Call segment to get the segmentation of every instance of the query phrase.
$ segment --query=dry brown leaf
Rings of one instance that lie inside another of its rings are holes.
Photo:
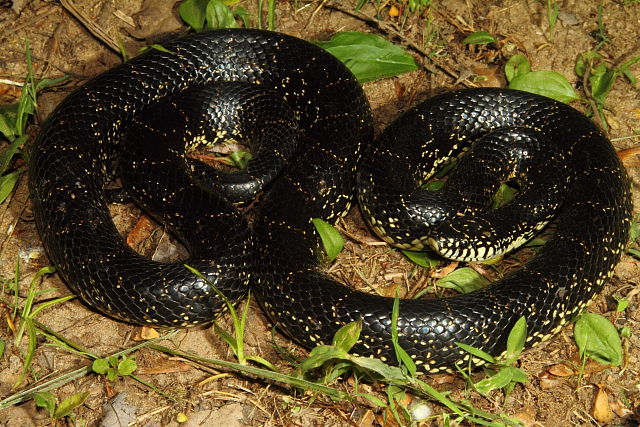
[[[454,375],[450,374],[432,374],[434,375],[430,375],[430,378],[434,380],[436,384],[442,385],[443,384],[450,384],[454,382],[458,378]]]
[[[478,86],[487,87],[504,87],[506,83],[502,67],[494,66],[480,65],[471,66],[473,71],[477,76],[483,77],[477,81]]]
[[[142,326],[140,329],[138,336],[135,338],[141,338],[138,340],[148,340],[153,339],[159,337],[159,332],[155,329],[151,327],[146,326]]]
[[[541,376],[539,382],[540,388],[544,390],[549,390],[558,387],[563,382],[557,377],[555,377],[551,375],[546,375],[548,376]]]
[[[584,375],[587,376],[591,374],[601,372],[610,368],[610,366],[602,364],[592,359],[588,359],[585,364],[578,354],[577,348],[574,347],[571,352],[571,356],[568,361],[567,365],[571,365],[575,366],[574,370],[576,374],[580,372]]]
[[[512,416],[519,421],[526,427],[530,427],[535,426],[540,424],[536,420],[536,412],[534,408],[528,405],[523,407],[521,411]]]
[[[444,277],[453,271],[458,267],[458,262],[451,262],[438,271],[434,272],[431,277],[438,279],[438,278],[442,278]]]
[[[628,408],[622,404],[618,399],[610,403],[611,408],[616,415],[621,418],[628,417],[632,415],[633,415],[633,411]]]
[[[358,424],[359,427],[372,427],[375,420],[375,415],[371,410],[367,410],[360,420]]]
[[[611,408],[606,390],[598,384],[598,391],[594,403],[592,410],[592,414],[595,419],[600,422],[605,423],[609,422],[614,418],[614,414]]]
[[[149,218],[143,214],[138,220],[135,226],[127,236],[127,244],[131,247],[135,249],[136,248],[149,237],[151,233],[156,226],[154,222]]]
[[[0,83],[0,105],[11,104],[17,102],[20,96],[22,90],[20,86]]]
[[[621,150],[617,152],[618,156],[625,165],[629,167],[636,166],[640,165],[640,147],[636,146],[628,149]]]
[[[548,370],[548,372],[553,375],[559,377],[567,377],[576,374],[575,370],[569,366],[563,363],[562,363],[551,366]]]
[[[397,98],[402,98],[404,95],[406,91],[406,86],[400,82],[398,81],[396,81],[394,87],[395,87],[395,91]]]
[[[383,414],[377,415],[377,422],[381,425],[388,427],[400,427],[400,426],[394,416],[391,404],[386,409]],[[398,405],[401,405],[405,407],[408,407],[412,400],[412,396],[408,394],[405,394],[405,398],[400,402],[398,404],[394,402],[393,405],[395,405],[397,410]]]

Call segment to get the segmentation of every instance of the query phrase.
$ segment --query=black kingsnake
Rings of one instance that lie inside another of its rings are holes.
[[[166,51],[152,50],[91,80],[61,103],[44,124],[31,151],[29,179],[36,223],[48,254],[69,286],[93,307],[113,317],[140,324],[184,326],[210,322],[220,310],[220,301],[207,284],[185,269],[182,263],[160,264],[135,254],[123,241],[110,218],[104,191],[105,182],[111,177],[129,125],[146,106],[182,90],[207,83],[226,81],[252,83],[267,89],[289,105],[299,127],[301,146],[262,199],[251,232],[246,221],[221,195],[183,180],[197,168],[180,154],[165,163],[149,150],[120,168],[126,176],[128,170],[155,164],[163,179],[143,179],[134,197],[149,208],[185,242],[192,256],[188,261],[232,300],[242,298],[249,284],[276,325],[304,346],[330,341],[337,328],[350,321],[363,320],[363,332],[354,352],[394,360],[390,344],[391,300],[350,290],[317,270],[319,241],[310,218],[336,219],[349,208],[356,182],[356,166],[364,152],[359,171],[360,201],[372,204],[362,210],[374,228],[396,243],[407,237],[413,246],[422,246],[427,234],[423,225],[409,225],[409,231],[400,231],[399,225],[415,219],[439,218],[440,210],[420,207],[425,192],[416,189],[433,166],[416,164],[433,156],[455,156],[474,138],[498,127],[497,140],[505,139],[503,128],[515,125],[525,134],[543,135],[550,159],[564,158],[558,193],[568,193],[561,207],[555,237],[545,245],[540,255],[511,275],[485,289],[447,299],[400,301],[399,342],[425,371],[435,372],[467,358],[453,343],[460,341],[497,355],[505,349],[506,333],[521,315],[527,316],[530,346],[552,335],[595,296],[612,273],[627,240],[631,207],[628,179],[609,141],[592,122],[574,109],[543,97],[508,90],[481,89],[449,93],[434,98],[406,113],[371,144],[373,132],[369,105],[358,83],[340,62],[316,46],[286,35],[254,30],[224,30],[193,35],[165,45]],[[147,193],[162,192],[161,203],[145,201]],[[146,119],[135,119],[138,125],[134,137],[144,132]],[[387,191],[390,183],[401,186],[400,197]],[[166,191],[159,188],[166,182],[178,186]],[[409,214],[399,211],[398,203],[409,208]],[[158,127],[166,120],[160,115]]]

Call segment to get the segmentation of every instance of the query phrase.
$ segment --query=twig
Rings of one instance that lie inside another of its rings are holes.
[[[63,7],[81,23],[91,34],[108,47],[120,55],[120,48],[118,42],[108,33],[93,22],[83,11],[79,9],[72,0],[60,0]]]
[[[593,120],[603,129],[607,129],[607,125],[599,113],[595,99],[593,98],[589,81],[590,76],[591,72],[591,63],[589,63],[585,70],[583,77],[583,89],[585,93],[585,97],[591,108],[593,112]]]
[[[321,4],[313,11],[310,17],[304,27],[304,30],[306,30],[315,19],[315,16],[316,18],[318,12],[325,6],[328,1],[329,0],[323,0]]]

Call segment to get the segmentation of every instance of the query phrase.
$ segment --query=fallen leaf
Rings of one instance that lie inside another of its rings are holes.
[[[614,414],[611,408],[606,390],[598,384],[598,390],[592,410],[592,414],[595,419],[600,422],[604,423],[608,423],[614,418]]]
[[[581,373],[586,376],[603,371],[611,367],[598,362],[592,359],[588,359],[585,364],[578,354],[577,347],[573,347],[571,351],[571,355],[567,364],[569,366],[575,366],[574,370],[575,374]]]
[[[551,366],[548,370],[548,372],[555,376],[560,377],[567,377],[576,374],[575,370],[569,366],[563,363],[562,363]]]
[[[536,412],[534,408],[530,406],[524,406],[521,411],[512,416],[519,421],[526,427],[534,426],[539,425],[536,420]]]
[[[480,86],[485,87],[502,87],[506,86],[506,81],[502,67],[494,66],[479,65],[475,65],[471,67],[473,71],[476,76],[481,77],[481,79],[477,79],[476,83]]]
[[[438,271],[432,274],[433,279],[434,278],[442,278],[446,276],[453,271],[458,267],[458,262],[451,262]]]
[[[0,105],[11,104],[17,102],[20,96],[22,89],[21,87],[15,84],[8,84],[0,83]]]
[[[622,404],[619,400],[615,400],[614,402],[611,402],[611,408],[616,415],[621,418],[628,417],[632,415],[633,415],[633,411],[628,408]]]
[[[151,327],[146,326],[142,326],[140,330],[139,335],[140,340],[148,340],[153,339],[159,337],[159,332],[155,329]]]
[[[450,374],[432,374],[434,375],[430,375],[430,378],[434,380],[436,384],[440,385],[445,384],[450,384],[454,382],[458,377],[454,375]]]
[[[372,410],[367,410],[360,420],[358,424],[359,427],[372,427],[375,420],[375,415]]]
[[[380,425],[384,425],[386,427],[400,427],[400,426],[394,416],[391,404],[386,409],[384,413],[377,416],[377,421]],[[398,406],[400,405],[406,408],[410,404],[412,400],[412,396],[408,394],[405,394],[405,397],[402,401],[393,403],[393,405],[400,414],[401,412]]]
[[[627,166],[635,166],[640,165],[640,147],[633,147],[627,149],[621,150],[617,152],[618,156],[623,163]]]
[[[551,375],[547,375],[546,377],[541,376],[539,380],[539,384],[541,389],[546,390],[557,388],[560,384],[564,383],[557,377],[555,377]]]
[[[396,81],[394,86],[395,86],[396,97],[398,98],[402,98],[404,95],[406,91],[406,86],[400,82],[398,81]]]
[[[127,236],[127,244],[131,247],[135,249],[150,236],[156,225],[150,218],[143,214],[138,220],[135,226]]]

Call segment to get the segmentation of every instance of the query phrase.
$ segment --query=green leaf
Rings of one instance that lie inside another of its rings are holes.
[[[101,358],[102,359],[97,359],[93,361],[92,366],[92,370],[97,373],[100,374],[105,374],[109,368],[109,363],[107,359]]]
[[[351,322],[343,326],[338,330],[334,336],[333,341],[333,345],[346,352],[350,351],[351,348],[355,345],[359,338],[362,327],[362,320]]]
[[[26,330],[28,338],[27,348],[23,362],[23,368],[20,376],[15,384],[13,388],[17,388],[21,384],[31,368],[32,364],[32,360],[35,354],[37,346],[37,335],[36,328],[34,324],[34,320],[30,317],[25,317],[27,318],[23,318],[23,324]]]
[[[323,365],[327,361],[335,359],[349,359],[349,354],[343,350],[334,346],[320,345],[314,348],[313,348],[308,357],[300,366],[301,375],[303,376],[308,372]]]
[[[640,222],[636,221],[632,221],[630,229],[629,240],[631,242],[633,242],[640,237]]]
[[[418,265],[425,268],[431,268],[437,266],[440,262],[442,258],[438,256],[438,255],[431,251],[419,251],[401,250],[402,253],[413,262]]]
[[[434,178],[439,179],[444,177],[448,175],[456,166],[458,162],[458,160],[454,158],[454,159],[447,160],[445,163],[438,167],[438,168],[435,174],[434,173]]]
[[[238,26],[232,11],[230,9],[222,0],[210,0],[206,10],[206,17],[207,29],[237,28]]]
[[[7,174],[0,177],[0,203],[4,202],[12,192],[16,185],[20,176],[24,170],[20,169]]]
[[[314,42],[319,46],[323,48],[335,56],[346,65],[360,82],[365,82],[382,78],[394,76],[419,69],[418,68],[413,57],[403,49],[376,35],[356,32],[343,32],[335,35],[329,42]]]
[[[511,383],[512,379],[512,372],[505,368],[499,371],[495,374],[476,383],[472,385],[477,391],[483,395],[488,395],[491,391],[496,389],[500,389]]]
[[[133,373],[137,368],[137,364],[133,358],[122,358],[124,359],[119,362],[117,369],[119,374],[123,376],[127,376]]]
[[[492,35],[487,32],[483,31],[478,31],[466,37],[461,43],[468,44],[484,44],[495,43],[496,39]]]
[[[4,354],[4,350],[5,351],[6,344],[4,340],[0,339],[0,357],[1,359]]]
[[[117,368],[119,361],[117,357],[112,355],[107,358],[108,364],[109,362],[109,367],[113,368]]]
[[[74,409],[83,404],[90,394],[89,392],[80,392],[72,395],[63,400],[58,407],[55,412],[53,418],[62,418],[71,414]]]
[[[353,356],[349,358],[353,363],[360,367],[374,372],[382,376],[387,381],[406,381],[406,376],[400,368],[388,365],[379,359],[366,357],[357,357]]]
[[[276,372],[278,372],[278,368],[270,362],[263,358],[259,356],[255,355],[250,355],[245,358],[248,360],[250,360],[264,366],[270,370]]]
[[[344,246],[344,238],[332,225],[319,218],[313,218],[312,221],[319,235],[328,258],[329,262],[333,262]]]
[[[394,347],[394,351],[397,359],[404,368],[405,366],[411,377],[414,377],[417,371],[415,363],[404,349],[400,346],[398,338],[398,323],[397,325],[400,309],[400,301],[398,288],[396,288],[395,296],[393,301],[391,325],[392,335],[392,343]]]
[[[434,285],[455,290],[462,293],[469,293],[478,289],[480,289],[488,285],[491,282],[473,269],[469,267],[464,267],[455,270],[444,277],[436,281]]]
[[[118,372],[117,371],[115,368],[108,368],[107,373],[106,372],[107,377],[110,381],[114,381],[116,380],[118,376]]]
[[[214,327],[215,331],[231,348],[234,352],[237,355],[238,345],[236,338],[232,335],[219,326],[217,322],[214,322]]]
[[[575,72],[579,77],[583,78],[588,67],[589,69],[593,60],[601,58],[603,57],[597,52],[593,51],[588,51],[581,53],[578,57],[576,61]]]
[[[604,103],[616,80],[619,73],[617,69],[613,68],[601,73],[593,74],[589,80],[590,82],[592,94],[593,98],[602,103]],[[605,69],[604,64],[602,64]]]
[[[552,36],[554,30],[558,15],[559,10],[559,6],[557,1],[547,0],[547,15],[549,26],[549,31]]]
[[[18,102],[18,107],[16,119],[16,135],[22,135],[25,133],[27,120],[29,115],[33,115],[35,111],[35,99],[31,96],[31,91],[35,90],[30,86],[31,82],[24,84],[22,93]]]
[[[512,374],[512,381],[516,382],[525,383],[529,380],[529,374],[521,369],[518,368],[513,366],[510,366],[505,368],[510,370]]]
[[[178,11],[181,19],[197,32],[203,31],[207,6],[209,0],[185,0],[180,5]]]
[[[456,345],[465,351],[469,353],[477,358],[484,360],[492,364],[496,364],[496,360],[494,357],[487,353],[470,345],[459,342],[455,342]]]
[[[519,319],[510,331],[507,341],[507,345],[505,357],[505,364],[512,364],[517,360],[524,348],[527,334],[527,324],[524,316],[519,318]]]
[[[172,52],[163,46],[164,45],[158,44],[152,44],[144,47],[146,48],[144,49],[153,49],[157,50],[161,52],[167,53],[171,53]]]
[[[52,78],[45,78],[39,81],[38,82],[35,87],[36,92],[37,92],[45,88],[56,85],[65,81],[69,79],[71,77],[67,76],[62,76],[64,77]]]
[[[621,328],[619,332],[619,335],[624,338],[628,338],[631,337],[632,332],[630,327],[629,326],[625,326]]]
[[[393,385],[388,385],[385,390],[389,404],[388,408],[390,409],[398,425],[404,425],[406,420],[403,416],[402,418],[397,409],[401,409],[406,412],[406,408],[402,402],[406,400],[406,394],[403,388]]]
[[[492,390],[504,388],[513,381],[522,382],[526,382],[528,378],[527,374],[517,368],[511,366],[507,366],[500,369],[497,373],[474,384],[474,388],[481,394],[486,395]]]
[[[56,406],[56,397],[50,392],[47,391],[43,392],[37,392],[33,394],[33,399],[37,406],[43,408],[47,410],[50,418],[53,418]]]
[[[576,322],[574,329],[574,336],[579,349],[579,353],[581,357],[587,356],[601,363],[614,366],[620,366],[622,359],[622,350],[620,337],[614,325],[606,318],[598,314],[592,313],[583,313]]]
[[[513,77],[509,84],[509,88],[521,90],[545,96],[566,103],[579,99],[573,88],[566,78],[557,72],[547,70],[531,71],[525,74],[519,74]]]
[[[15,123],[11,115],[6,113],[0,113],[0,132],[4,135],[6,139],[10,140],[14,139],[16,135],[15,130]],[[1,172],[5,169],[0,169]]]
[[[237,6],[233,9],[233,13],[234,17],[239,18],[242,20],[244,28],[245,27],[250,27],[250,20],[249,18],[253,15],[241,6]],[[275,4],[275,1],[272,2]]]
[[[623,311],[629,306],[630,302],[627,298],[620,297],[614,296],[614,298],[617,302],[616,312],[621,312]]]
[[[636,56],[622,64],[619,68],[620,70],[625,76],[629,81],[634,88],[636,84],[636,79],[634,75],[630,72],[629,68],[633,65],[639,62],[640,62],[640,56]]]
[[[53,299],[39,304],[31,313],[31,317],[34,318],[42,311],[50,306],[55,305],[67,301],[76,297],[75,295],[69,295],[67,296]],[[47,289],[38,291],[38,295],[40,295],[54,291],[56,289]]]
[[[532,247],[543,246],[547,243],[547,239],[542,237],[537,236],[539,237],[535,237],[528,241],[525,245],[527,247]]]
[[[328,368],[324,371],[325,373],[321,380],[323,384],[330,384],[336,381],[343,375],[353,370],[354,366],[352,362],[348,360],[336,361],[338,360],[333,360]]]
[[[233,164],[235,166],[239,169],[243,170],[247,168],[247,164],[252,158],[252,154],[249,152],[244,152],[241,151],[237,152],[230,153],[227,157]]]
[[[505,183],[504,183],[499,186],[498,190],[495,195],[492,202],[492,208],[497,208],[505,205],[513,199],[518,192],[517,189]]]
[[[356,396],[364,398],[368,400],[375,405],[382,408],[386,407],[387,405],[385,401],[373,395],[366,393],[357,393]]]
[[[505,65],[505,74],[508,81],[511,81],[514,77],[522,74],[526,74],[531,72],[531,67],[530,63],[527,58],[521,55],[518,54],[511,56]]]
[[[441,180],[431,180],[420,186],[424,189],[430,191],[435,191],[439,190],[443,188],[446,182],[447,181]]]

